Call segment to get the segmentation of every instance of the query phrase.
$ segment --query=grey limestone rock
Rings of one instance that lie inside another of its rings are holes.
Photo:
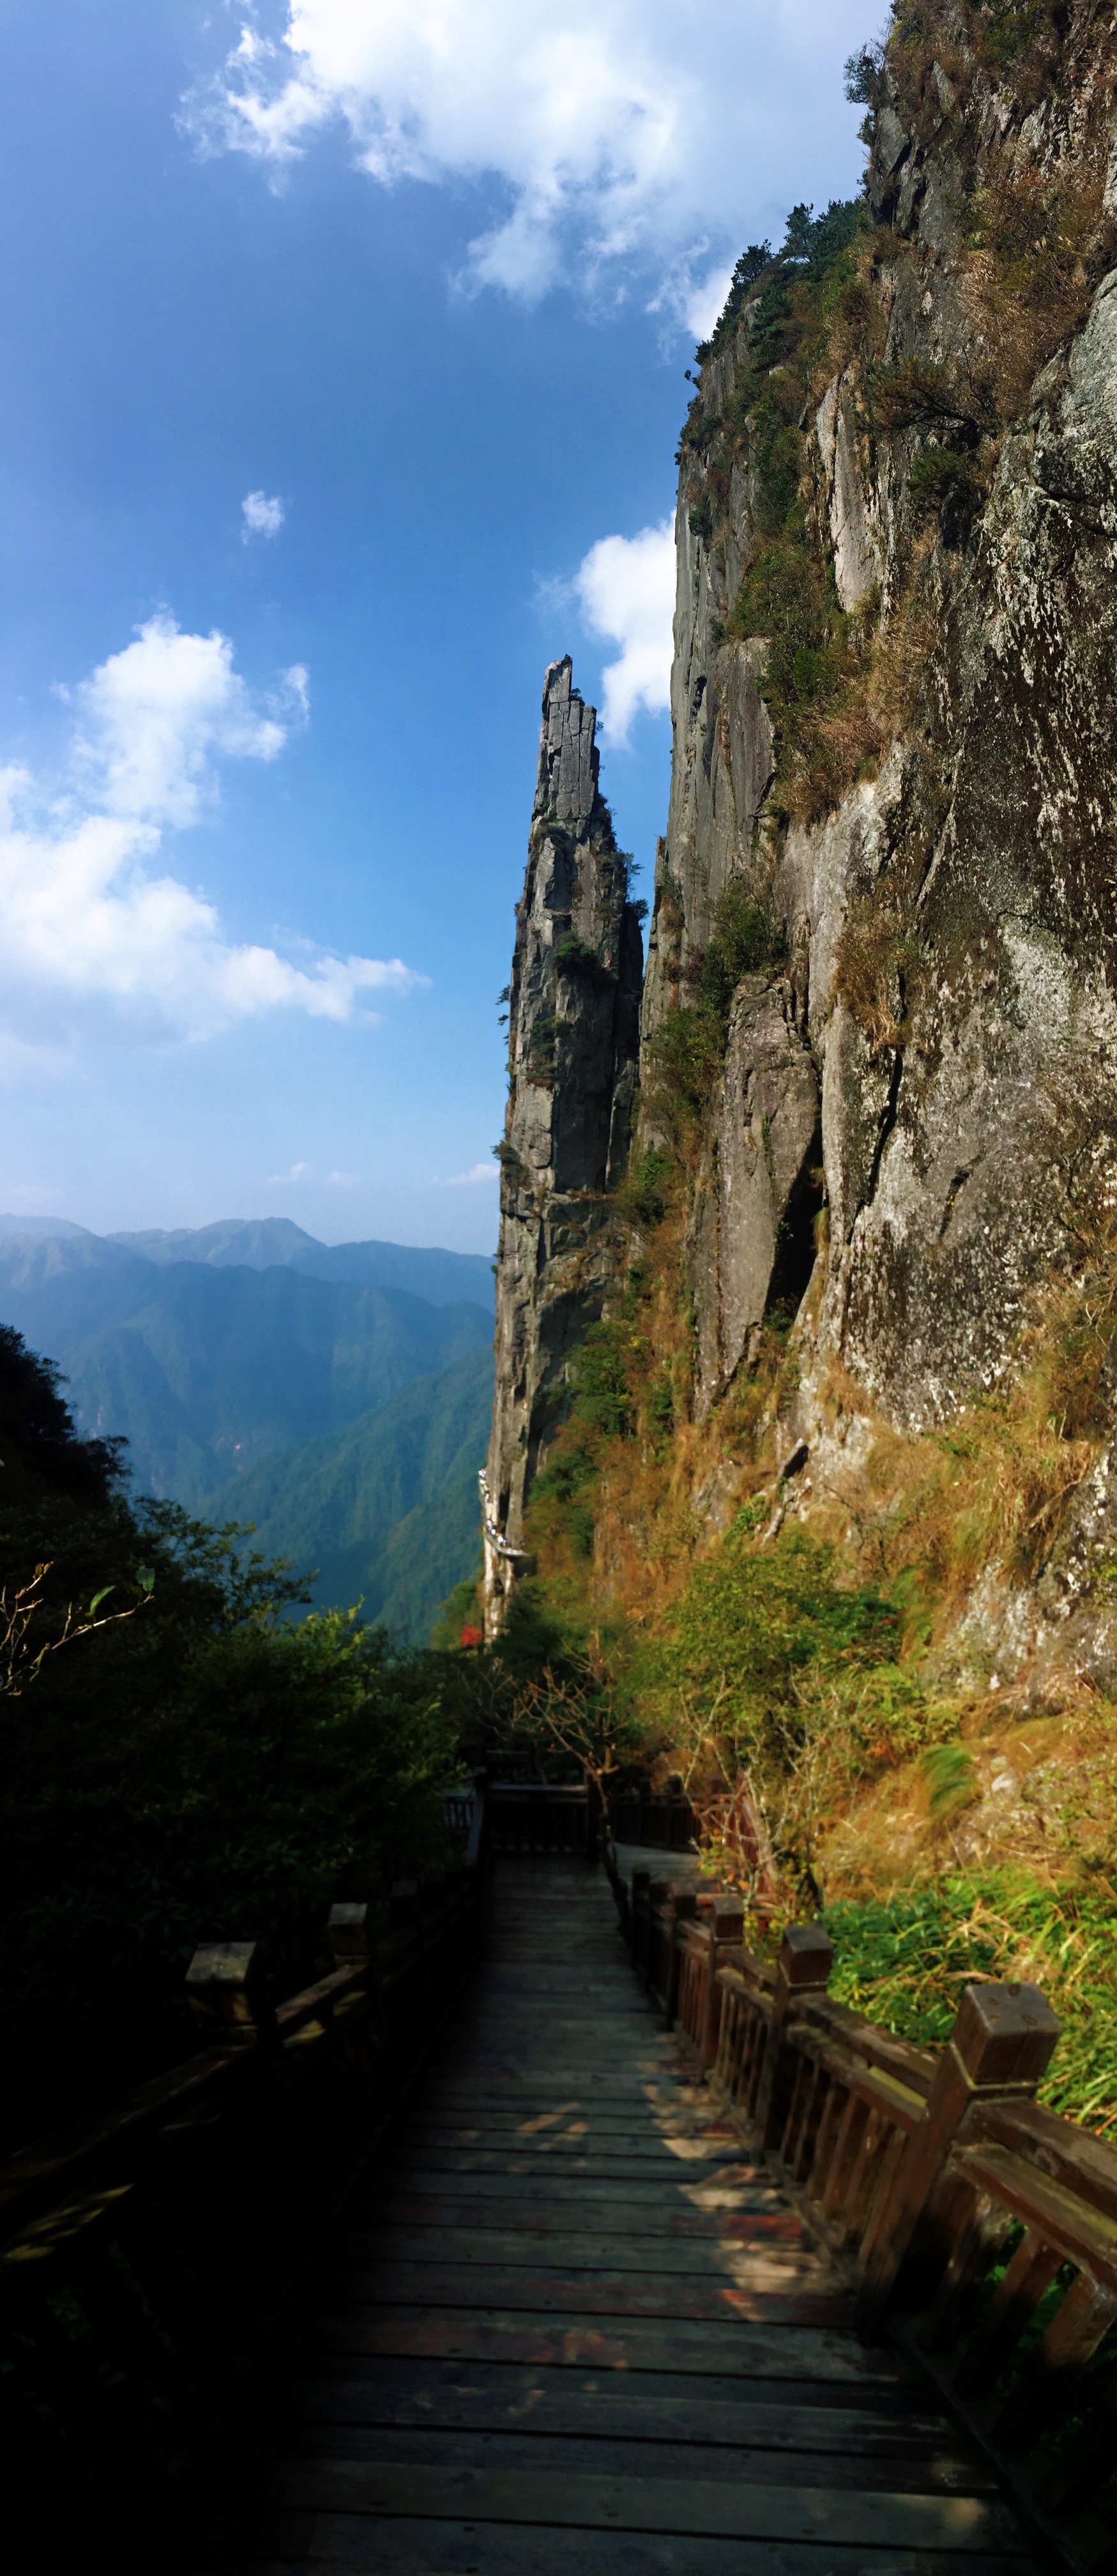
[[[696,1189],[691,1251],[698,1344],[695,1409],[700,1419],[729,1382],[746,1353],[752,1328],[761,1321],[779,1287],[779,1267],[804,1248],[796,1239],[795,1215],[809,1236],[819,1194],[813,1168],[821,1155],[819,1080],[809,1045],[796,1024],[793,989],[784,977],[774,982],[755,973],[742,982],[733,1007],[722,1091],[716,1118],[716,1150]],[[811,1239],[805,1265],[808,1275],[814,1254]],[[802,1209],[792,1206],[798,1192]]]
[[[657,873],[640,1036],[646,1073],[666,1017],[689,999],[727,887],[763,891],[786,925],[786,961],[742,980],[732,1004],[725,1061],[703,1126],[687,1252],[696,1334],[696,1411],[707,1413],[748,1359],[755,1325],[796,1305],[802,1388],[787,1438],[826,1438],[817,1391],[833,1360],[896,1425],[918,1431],[1007,1378],[1033,1290],[1077,1259],[1066,1175],[1077,1162],[1117,1168],[1117,733],[1117,277],[1099,252],[1095,291],[1053,358],[1049,332],[1015,419],[1001,419],[968,516],[916,507],[912,469],[942,432],[875,422],[850,357],[804,418],[803,520],[827,554],[837,597],[852,618],[889,617],[919,578],[911,692],[884,756],[811,820],[790,819],[772,792],[778,753],[764,687],[771,640],[733,631],[741,580],[764,536],[746,436],[714,479],[700,442],[684,443],[678,507],[671,800]],[[561,662],[547,674],[535,815],[516,939],[498,1301],[498,1395],[488,1485],[504,1543],[520,1544],[525,1500],[568,1397],[571,1352],[615,1285],[620,1250],[612,1203],[635,1113],[652,1139],[654,1083],[637,1090],[640,937],[598,782],[593,723]],[[964,81],[936,64],[918,134],[909,133],[888,75],[866,192],[883,251],[870,267],[886,370],[946,370],[977,383],[988,357],[959,210],[971,187],[1074,169],[1103,87],[1104,32],[1079,8],[1075,76],[1025,116],[972,63]],[[1079,1500],[1065,1549],[1024,1605],[995,1568],[972,1608],[976,1632],[1005,1665],[1073,1652],[1086,1672],[1117,1671],[1117,1614],[1089,1597],[1117,1541],[1117,1471],[1108,1454]],[[738,400],[755,305],[743,308],[704,366],[701,399],[720,416]],[[821,1171],[829,1210],[815,1261]]]
[[[570,1397],[572,1355],[616,1280],[619,1249],[611,1198],[626,1169],[635,1092],[643,960],[639,919],[628,889],[628,861],[617,847],[608,808],[600,792],[595,712],[573,687],[568,657],[549,667],[544,688],[538,771],[524,888],[519,905],[509,1005],[509,1095],[501,1157],[501,1225],[497,1272],[496,1391],[487,1478],[486,1619],[491,1634],[499,1628],[522,1555],[525,1505]]]
[[[780,976],[746,978],[735,998],[725,1068],[706,1119],[687,1250],[696,1329],[696,1410],[707,1412],[748,1357],[751,1326],[779,1300],[778,1237],[798,1216],[801,1284],[808,1261],[809,1174],[824,1167],[829,1229],[796,1329],[803,1379],[795,1426],[814,1437],[813,1390],[833,1358],[895,1424],[918,1431],[1007,1379],[1033,1290],[1078,1260],[1066,1173],[1087,1154],[1113,1178],[1117,1132],[1117,734],[1117,270],[1100,274],[1080,324],[1039,368],[996,446],[993,480],[960,530],[944,510],[937,533],[914,513],[909,479],[928,432],[868,433],[853,361],[828,386],[806,428],[805,510],[826,551],[842,608],[858,616],[879,597],[885,623],[917,559],[924,615],[914,704],[874,775],[860,777],[820,820],[789,820],[769,796],[777,749],[764,697],[765,638],[726,638],[742,575],[761,539],[746,445],[715,485],[698,446],[684,444],[679,496],[671,806],[659,863],[643,1015],[644,1049],[680,1001],[712,932],[718,895],[733,880],[767,887],[787,929],[788,964]],[[1024,118],[971,66],[966,87],[934,66],[930,122],[909,134],[893,88],[878,116],[867,198],[882,239],[904,239],[875,266],[887,365],[979,372],[985,361],[959,214],[966,186],[1077,168],[1092,99],[1103,97],[1104,36],[1084,31],[1067,84]],[[1087,1671],[1115,1670],[1117,1612],[1089,1604],[1099,1553],[1117,1546],[1117,1470],[1106,1461],[1076,1507],[1075,1536],[1023,1609],[999,1576],[979,1614],[996,1653],[1044,1662],[1072,1651]],[[747,357],[747,310],[703,372],[703,400],[723,412]],[[856,974],[859,942],[877,939],[877,963]],[[963,128],[979,160],[967,179],[959,159]],[[1109,210],[1117,213],[1117,143],[1111,148]],[[875,974],[881,1006],[865,1008]]]

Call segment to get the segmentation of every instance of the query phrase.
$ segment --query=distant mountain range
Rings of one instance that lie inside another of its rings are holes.
[[[111,1245],[160,1266],[188,1262],[220,1267],[291,1268],[317,1278],[403,1290],[437,1305],[469,1301],[493,1310],[495,1299],[492,1264],[487,1255],[457,1253],[437,1247],[409,1247],[375,1240],[325,1245],[287,1218],[228,1219],[200,1229],[167,1231],[160,1229],[100,1236],[68,1220],[0,1213],[0,1239],[23,1236],[29,1240],[83,1241],[87,1246]]]
[[[383,1616],[409,1636],[424,1634],[438,1602],[473,1565],[477,1552],[476,1468],[484,1452],[491,1395],[492,1274],[485,1256],[372,1242],[325,1246],[286,1219],[233,1220],[190,1232],[99,1236],[68,1221],[0,1216],[0,1320],[17,1326],[31,1347],[61,1365],[75,1417],[84,1432],[125,1435],[136,1488],[173,1498],[207,1518],[256,1519],[262,1547],[321,1570],[314,1597],[346,1607],[363,1594],[366,1617]]]

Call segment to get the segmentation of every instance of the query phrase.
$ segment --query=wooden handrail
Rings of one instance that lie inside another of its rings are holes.
[[[1117,2398],[1117,2149],[1033,2099],[1059,2037],[1059,2022],[1035,1986],[974,1981],[963,1990],[951,2036],[940,2050],[916,2048],[828,1997],[831,1947],[821,1924],[790,1926],[774,1962],[717,1939],[736,1899],[682,1894],[638,1869],[624,1885],[611,1850],[606,1855],[632,1962],[690,2056],[851,2274],[863,2336],[890,2335],[929,2376],[1006,2478],[1042,2540],[1076,2576],[1110,2567],[1112,2536],[1099,2502],[1113,2473],[1112,2429]]]
[[[433,1889],[393,1890],[391,1937],[371,1944],[363,1905],[335,1907],[329,1929],[337,1967],[271,2009],[253,1943],[208,1945],[192,1960],[187,1987],[209,2044],[188,2062],[9,2158],[0,2168],[0,2373],[9,2428],[32,2473],[61,2479],[74,2499],[75,2535],[99,2501],[107,2526],[145,2552],[207,2449],[352,2186],[426,2061],[469,1973],[479,1937],[488,1852],[486,1795],[476,1793],[465,1862]]]

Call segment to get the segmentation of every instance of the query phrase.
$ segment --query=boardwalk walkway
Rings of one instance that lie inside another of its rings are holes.
[[[385,2164],[368,2181],[333,2270],[302,2319],[262,2412],[268,2444],[248,2449],[204,2563],[205,2576],[275,2576],[288,2567],[375,2571],[383,2576],[854,2576],[1023,2576],[1028,2547],[992,2482],[921,2390],[904,2383],[894,2358],[858,2344],[843,2283],[656,2026],[625,1959],[604,1874],[540,1860],[498,1863],[486,1958],[451,2046]]]

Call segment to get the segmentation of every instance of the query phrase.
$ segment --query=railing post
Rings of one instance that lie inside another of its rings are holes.
[[[647,1920],[647,1912],[650,1901],[651,1872],[647,1866],[633,1868],[631,1876],[631,1958],[634,1969],[642,1969],[644,1962],[641,1956],[641,1924]]]
[[[778,2144],[783,2132],[789,2105],[793,2058],[784,2041],[784,2029],[794,2008],[810,1993],[825,1993],[833,1960],[833,1946],[821,1922],[788,1925],[781,1943],[764,2061],[757,2098],[755,2115],[765,2149]]]
[[[471,1944],[475,1954],[480,1951],[483,1939],[485,1886],[491,1840],[492,1816],[487,1766],[475,1772],[473,1811],[464,1862],[469,1899]]]
[[[262,1956],[259,1943],[252,1942],[202,1944],[195,1952],[186,1973],[187,1996],[195,2019],[210,2045],[247,2045],[275,2037],[275,2017],[265,1997]]]
[[[265,1990],[262,1949],[258,1943],[213,1943],[196,1949],[185,1978],[193,2015],[212,2046],[257,2047],[261,2078],[272,2087],[291,2146],[297,2158],[305,2158],[307,2149],[305,2132],[292,2087],[290,2066],[280,2035],[274,2010]]]
[[[328,1936],[335,1961],[339,1968],[353,1964],[364,1964],[369,1958],[367,1931],[368,1904],[338,1903],[331,1908],[328,1923]]]
[[[697,1894],[691,1889],[671,1887],[670,1894],[672,1919],[669,1956],[667,1970],[666,2015],[667,2027],[671,2028],[677,2015],[681,1957],[681,1946],[678,1939],[678,1925],[684,1921],[693,1921],[697,1915]]]
[[[884,2203],[874,2219],[856,2318],[862,2336],[872,2336],[910,2258],[940,2271],[950,2254],[947,2240],[938,2249],[931,2201],[956,2143],[962,2143],[972,2114],[994,2097],[1033,2097],[1050,2059],[1062,2026],[1040,1990],[1029,1983],[969,1984],[963,1992],[953,2029],[940,2057],[923,2120],[908,2139]]]
[[[599,1782],[588,1770],[583,1770],[587,1795],[586,1802],[586,1837],[585,1856],[588,1864],[599,1859],[602,1827],[606,1821]]]
[[[717,2059],[720,2030],[721,1992],[717,1982],[718,1970],[722,1962],[719,1952],[726,1947],[740,1946],[743,1934],[743,1913],[739,1903],[716,1897],[708,1925],[709,1955],[703,2026],[700,2043],[702,2069],[711,2069]]]

